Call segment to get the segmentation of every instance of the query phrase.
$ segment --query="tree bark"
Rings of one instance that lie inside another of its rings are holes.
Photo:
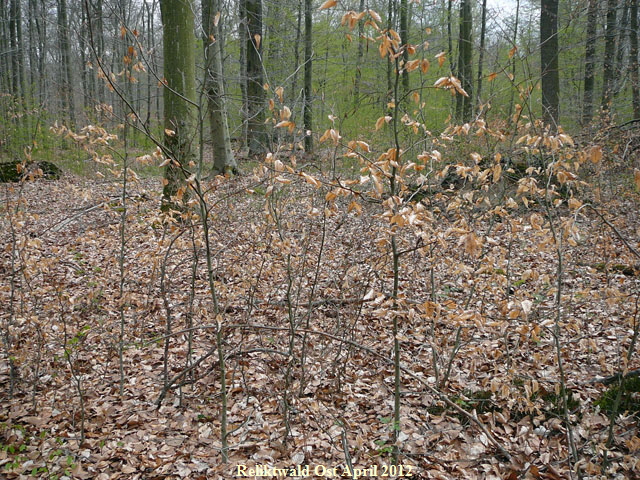
[[[515,85],[516,65],[516,57],[514,52],[514,55],[511,59],[511,76],[513,84],[511,90],[507,119],[511,119],[514,107],[515,99],[515,94],[516,90]],[[516,6],[514,28],[512,42],[513,48],[517,48],[518,42],[518,37],[520,17],[520,0],[516,0]]]
[[[89,55],[87,51],[87,44],[86,40],[88,37],[88,16],[85,8],[81,8],[81,16],[79,42],[79,48],[81,63],[81,69],[82,99],[84,111],[88,111],[95,96],[91,83],[93,76],[89,67],[88,62]]]
[[[618,25],[618,36],[616,50],[614,72],[614,79],[613,94],[617,96],[622,89],[625,81],[626,81],[625,74],[626,69],[624,64],[625,62],[625,57],[626,39],[629,34],[629,0],[620,0],[623,3],[622,16]]]
[[[16,37],[18,41],[18,51],[17,53],[19,61],[19,71],[21,90],[22,97],[25,99],[29,92],[25,71],[25,45],[22,27],[22,4],[21,0],[16,0]]]
[[[449,61],[451,74],[453,75],[455,71],[455,65],[453,57],[453,43],[452,20],[452,0],[448,0],[447,5],[447,48],[447,56]]]
[[[238,4],[239,24],[238,28],[239,48],[239,59],[240,79],[241,101],[242,133],[242,137],[241,142],[243,147],[248,147],[248,133],[249,103],[247,89],[248,80],[246,75],[247,69],[247,45],[249,42],[249,38],[247,22],[246,5],[246,0],[239,0]]]
[[[37,30],[39,55],[37,64],[40,88],[38,91],[39,101],[42,105],[47,97],[48,74],[46,68],[46,58],[49,47],[47,29],[48,21],[46,5],[46,0],[40,0],[39,5],[39,13],[36,19],[36,26]]]
[[[66,113],[72,128],[76,125],[72,70],[71,61],[71,46],[69,36],[69,27],[67,15],[67,4],[66,0],[58,0],[58,34],[61,58],[61,74],[62,96]]]
[[[597,29],[598,7],[599,0],[589,0],[587,16],[586,49],[585,47],[585,65],[584,84],[583,101],[582,124],[587,125],[592,121],[593,115],[594,86],[595,82],[596,41]]]
[[[471,120],[472,112],[472,92],[473,86],[472,75],[472,19],[471,0],[461,0],[460,5],[460,25],[458,41],[458,65],[457,76],[468,96],[458,94],[456,97],[456,117],[457,121],[463,123]]]
[[[601,106],[604,113],[609,112],[611,105],[614,82],[614,62],[617,24],[617,0],[608,0],[607,5],[606,23],[605,44],[603,72],[603,84]]]
[[[41,86],[37,67],[39,63],[37,45],[37,29],[38,15],[37,0],[29,0],[28,5],[28,34],[29,70],[29,84],[32,90],[32,98],[40,92]]]
[[[630,11],[631,23],[630,40],[630,56],[629,67],[631,71],[631,78],[632,100],[634,119],[640,119],[640,77],[638,57],[639,50],[638,47],[638,0],[631,0]]]
[[[387,69],[386,73],[387,85],[387,93],[383,108],[386,113],[390,110],[388,106],[389,102],[393,99],[394,84],[393,77],[393,62],[389,59],[386,63]],[[395,6],[395,0],[388,0],[387,25],[387,31],[391,30],[394,26]]]
[[[177,201],[186,198],[186,189],[183,169],[188,169],[193,158],[193,144],[196,140],[195,127],[195,55],[194,18],[192,0],[161,0],[160,4],[163,27],[164,76],[166,83],[164,90],[164,109],[165,145],[172,160],[165,170],[165,185],[163,189],[163,211],[177,208]]]
[[[23,59],[21,57],[22,46],[21,31],[21,19],[20,4],[19,0],[11,0],[10,5],[9,26],[10,34],[12,81],[12,94],[17,99],[23,98],[23,76],[21,76]]]
[[[354,92],[353,97],[354,109],[359,108],[360,98],[360,89],[362,72],[361,72],[365,41],[364,34],[364,21],[362,18],[358,23],[358,45],[356,61],[356,66],[354,82]],[[363,12],[365,8],[365,0],[360,0],[359,8],[359,12]]]
[[[220,173],[237,170],[237,165],[232,151],[228,125],[227,112],[225,102],[221,52],[221,39],[218,26],[215,18],[220,9],[219,0],[202,0],[203,29],[204,29],[203,45],[205,57],[205,77],[204,86],[208,101],[208,111],[210,123],[211,139],[213,145],[214,171]]]
[[[91,3],[92,7],[93,20],[92,23],[94,47],[96,52],[96,56],[102,61],[104,57],[105,46],[104,35],[103,4],[103,0],[95,0]],[[97,102],[102,103],[106,101],[105,94],[105,88],[104,81],[99,78],[96,86],[97,94]]]
[[[7,52],[7,54],[0,55],[1,66],[0,77],[2,81],[1,85],[4,92],[12,92],[13,90],[12,82],[13,76],[13,71],[11,61],[11,56],[8,52],[12,51],[11,40],[12,33],[10,28],[9,28],[11,12],[10,5],[4,1],[0,1],[0,51]]]
[[[0,1],[0,51],[5,52],[10,49],[9,43],[9,33],[7,27],[7,7],[4,2]],[[9,57],[8,55],[0,55],[0,89],[3,91],[11,91],[11,82],[10,73],[11,73]]]
[[[261,56],[262,48],[262,5],[261,0],[244,0],[245,5],[246,25],[248,36],[246,44],[246,69],[248,113],[248,145],[250,154],[256,154],[263,153],[267,148],[267,141],[264,122],[265,93],[263,87],[264,81]]]
[[[540,27],[541,63],[542,112],[543,122],[551,127],[552,132],[556,130],[559,118],[559,81],[558,58],[558,37],[557,33],[558,17],[558,0],[541,0]]]
[[[402,51],[402,58],[405,65],[409,61],[408,42],[409,27],[408,26],[408,7],[407,0],[400,0],[400,37],[403,50]],[[402,78],[402,85],[403,93],[406,95],[409,90],[410,86],[409,72],[405,69],[403,69]],[[400,99],[394,99],[397,103]]]
[[[302,34],[303,5],[304,4],[300,0],[298,4],[296,27],[296,33],[293,51],[294,55],[293,76],[290,98],[294,99],[298,97],[298,91],[297,87],[298,83],[298,72],[300,65],[300,46]]]
[[[312,43],[313,39],[312,32],[312,0],[305,0],[305,46],[304,59],[305,63],[304,78],[304,109],[303,113],[304,131],[304,143],[306,153],[313,153],[313,138],[312,133],[313,129],[312,122],[313,117],[312,110],[313,93],[312,88]]]
[[[480,47],[478,57],[478,72],[477,76],[476,99],[476,103],[478,110],[481,104],[481,100],[483,77],[483,64],[485,48],[486,32],[486,24],[487,4],[487,0],[483,0],[482,3],[481,24],[480,39]]]

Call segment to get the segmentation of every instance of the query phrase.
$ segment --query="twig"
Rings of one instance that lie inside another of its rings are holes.
[[[348,442],[345,430],[343,426],[341,433],[343,451],[345,456],[345,461],[348,467],[350,472],[354,472],[354,470],[351,457],[349,450]]]
[[[511,455],[506,448],[501,445],[489,431],[485,425],[481,422],[475,413],[469,413],[454,402],[445,394],[430,385],[427,380],[417,375],[406,367],[400,365],[400,369],[410,377],[422,384],[431,393],[436,396],[451,408],[478,426],[488,439],[499,451],[507,460],[511,460]],[[334,335],[326,332],[309,329],[298,328],[297,332],[320,336],[342,342],[346,343],[356,348],[366,352],[390,365],[394,364],[393,360],[378,352],[357,342]],[[281,331],[289,331],[290,327],[281,327],[249,323],[244,324],[232,324],[222,325],[223,328],[236,329],[248,329]],[[187,333],[190,331],[201,330],[219,329],[219,325],[203,325],[177,331],[172,333],[172,336]],[[164,339],[163,337],[156,337],[148,343],[154,343]],[[186,372],[183,372],[170,381],[173,381],[182,376]],[[205,358],[201,358],[197,363],[199,363]],[[161,397],[164,398],[165,391]]]
[[[609,385],[621,379],[627,379],[636,377],[640,377],[640,369],[636,369],[623,374],[621,371],[613,375],[605,377],[597,377],[587,382],[589,384],[601,383],[605,385]]]
[[[587,207],[594,211],[596,214],[616,235],[628,249],[630,251],[637,257],[640,258],[640,253],[632,246],[628,242],[621,233],[617,230],[615,226],[610,223],[604,216],[604,215],[593,206],[589,204],[586,204],[585,207]]]
[[[188,373],[196,368],[205,360],[217,351],[216,345],[211,350],[201,357],[188,368],[186,368],[182,371],[167,381],[161,393],[156,401],[156,407],[159,409],[165,397],[168,392],[177,381]],[[210,327],[212,328],[218,328],[217,327]],[[185,333],[183,332],[177,332],[180,333]]]

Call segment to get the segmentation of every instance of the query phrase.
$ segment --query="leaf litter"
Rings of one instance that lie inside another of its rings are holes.
[[[403,376],[399,463],[413,467],[413,478],[567,478],[567,430],[558,402],[560,374],[553,343],[557,260],[547,247],[544,221],[525,210],[495,225],[477,221],[471,233],[454,217],[441,216],[426,244],[404,232],[398,311],[391,308],[391,268],[387,238],[389,224],[379,203],[358,202],[361,208],[346,212],[351,199],[331,198],[342,206],[332,211],[317,190],[320,184],[301,178],[272,192],[277,209],[270,211],[250,178],[236,178],[210,190],[214,275],[223,319],[214,318],[201,235],[162,221],[156,184],[146,180],[133,185],[128,198],[124,299],[119,295],[118,234],[122,209],[118,184],[73,179],[50,183],[38,181],[4,191],[2,223],[2,321],[14,340],[9,352],[18,376],[10,396],[10,361],[4,354],[1,361],[0,466],[4,478],[235,478],[239,466],[387,466],[393,446],[393,342],[390,325],[393,315],[400,315],[402,363],[415,377]],[[566,247],[560,334],[567,386],[574,400],[570,412],[571,427],[581,450],[581,469],[596,478],[602,474],[602,456],[606,450],[611,478],[630,478],[640,472],[638,417],[621,413],[614,428],[615,442],[606,448],[610,418],[594,403],[604,389],[592,379],[640,367],[622,362],[630,338],[639,278],[598,266],[603,257],[617,264],[634,263],[623,245],[595,216],[581,215],[582,243]],[[215,336],[222,324],[227,370],[229,464],[221,463],[220,395]],[[634,238],[638,223],[633,199],[618,199],[608,204],[608,215],[626,238]],[[512,457],[504,459],[482,431],[435,396],[425,385],[438,389],[484,424]],[[119,394],[118,344],[121,308],[124,312],[124,392]],[[166,352],[167,317],[173,322]],[[166,389],[166,378],[181,377]]]

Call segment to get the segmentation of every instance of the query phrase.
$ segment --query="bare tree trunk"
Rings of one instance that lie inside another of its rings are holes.
[[[88,38],[87,15],[86,9],[82,8],[81,11],[81,24],[79,38],[79,47],[81,62],[81,74],[82,94],[82,104],[85,111],[87,111],[90,106],[92,97],[94,99],[94,93],[90,86],[90,82],[93,77],[88,64],[88,59],[86,39]]]
[[[358,23],[358,47],[356,61],[356,66],[354,82],[354,93],[353,98],[354,104],[354,108],[357,109],[360,102],[360,88],[362,72],[361,71],[362,61],[364,54],[364,46],[365,42],[364,33],[364,21],[362,18]],[[359,11],[363,12],[365,8],[365,0],[360,0]]]
[[[634,116],[635,119],[640,119],[640,80],[638,56],[638,0],[631,0],[630,11],[631,20],[630,43],[630,56],[629,67],[631,70],[631,78],[632,100]]]
[[[12,93],[16,99],[21,99],[24,93],[23,88],[23,76],[21,75],[22,69],[23,58],[21,58],[22,41],[21,34],[21,23],[20,0],[11,0],[10,6],[9,23],[11,54],[12,88]]]
[[[224,93],[222,63],[220,46],[221,42],[216,16],[220,11],[220,5],[218,0],[202,0],[203,27],[204,31],[203,44],[205,59],[205,77],[204,86],[208,101],[208,112],[210,121],[211,139],[213,145],[214,171],[221,173],[228,171],[235,171],[237,167],[231,147]]]
[[[305,0],[305,52],[304,59],[305,63],[304,78],[304,105],[303,118],[305,134],[304,141],[305,150],[308,154],[313,152],[312,119],[313,119],[312,110],[313,93],[312,88],[312,43],[313,39],[312,32],[312,0]]]
[[[403,47],[402,56],[405,65],[409,61],[408,42],[408,7],[407,0],[400,0],[400,35],[401,43]],[[402,78],[402,85],[403,93],[406,94],[409,90],[410,83],[409,80],[409,72],[405,69],[403,69]],[[395,98],[394,101],[398,102],[400,99]]]
[[[247,69],[247,45],[249,42],[249,37],[247,21],[246,4],[246,0],[239,0],[238,4],[239,12],[239,25],[238,30],[239,44],[240,84],[242,104],[241,110],[242,118],[242,146],[248,146],[248,130],[249,108],[249,103],[247,91],[248,80],[246,75]]]
[[[483,64],[485,48],[486,26],[487,0],[483,0],[482,3],[481,24],[480,41],[480,46],[478,58],[478,73],[477,77],[476,98],[476,104],[478,108],[481,103],[482,86],[483,78]]]
[[[19,72],[22,96],[26,101],[26,96],[29,94],[25,70],[25,61],[26,57],[25,52],[25,45],[22,27],[22,4],[21,0],[16,0],[16,37],[18,42],[18,46]]]
[[[458,66],[457,75],[462,85],[468,96],[458,94],[456,97],[456,118],[458,122],[466,122],[470,121],[472,114],[472,86],[472,46],[472,21],[471,0],[461,0],[460,5],[460,28],[458,40]]]
[[[264,82],[262,60],[262,0],[245,0],[246,27],[248,34],[246,46],[246,69],[248,113],[248,144],[250,154],[258,154],[266,151],[267,147],[264,119],[265,93],[263,87]]]
[[[618,39],[616,47],[615,66],[615,85],[613,88],[614,95],[618,95],[622,88],[626,79],[624,74],[626,69],[624,64],[625,58],[625,49],[627,44],[626,39],[629,33],[629,0],[621,0],[623,3],[622,17],[618,27]]]
[[[143,25],[145,25],[145,36],[147,44],[146,46],[148,50],[152,51],[152,44],[153,26],[152,28],[153,21],[153,17],[151,13],[151,9],[147,1],[145,0],[144,5]],[[148,129],[150,127],[150,123],[153,99],[152,98],[152,83],[151,78],[149,75],[146,84],[147,106],[146,116],[144,122]]]
[[[7,19],[6,6],[4,2],[0,1],[0,52],[5,52],[9,50],[10,46],[8,30],[6,27],[7,23]],[[8,59],[8,55],[0,55],[0,90],[5,91],[11,91],[10,68],[10,63]]]
[[[386,62],[387,68],[386,74],[387,82],[387,93],[386,98],[384,104],[384,110],[387,111],[389,110],[388,105],[390,100],[393,99],[394,86],[393,73],[393,62],[389,61]],[[391,30],[394,26],[394,12],[395,0],[388,0],[387,27],[387,31]]]
[[[517,0],[516,5],[515,20],[514,25],[514,29],[512,42],[513,46],[512,48],[517,48],[518,42],[518,37],[520,14],[520,0]],[[511,119],[514,107],[515,99],[515,89],[512,85],[509,105],[509,109],[507,119]],[[516,58],[515,53],[511,59],[511,78],[515,80],[516,68]]]
[[[273,69],[270,74],[271,80],[275,84],[280,85],[280,79],[275,80],[274,75],[281,73],[277,67],[286,63],[286,45],[287,41],[285,38],[285,26],[281,19],[285,16],[289,6],[281,2],[266,3],[268,9],[265,16],[264,42],[266,53],[264,53],[266,68]]]
[[[300,64],[300,45],[302,34],[302,30],[303,6],[303,2],[299,1],[298,4],[297,20],[296,29],[296,34],[294,46],[294,71],[293,75],[292,84],[291,94],[290,98],[296,99],[298,95],[297,87],[298,77],[298,71]]]
[[[70,123],[72,128],[76,125],[75,108],[73,85],[73,79],[71,61],[71,46],[69,36],[69,25],[67,15],[67,4],[66,0],[58,0],[58,33],[61,57],[61,83],[63,91],[63,95],[64,106]]]
[[[92,3],[92,8],[93,20],[92,22],[94,46],[97,56],[101,61],[104,60],[105,45],[104,36],[103,4],[103,0],[94,0]],[[97,83],[97,96],[96,100],[101,103],[106,102],[105,93],[105,86],[103,80],[99,79]]]
[[[453,43],[452,20],[452,0],[448,0],[447,7],[447,35],[448,47],[447,56],[449,61],[451,74],[455,73],[455,63],[453,57]]]
[[[164,93],[165,144],[173,161],[165,168],[165,185],[163,189],[163,201],[162,210],[167,211],[178,206],[175,201],[185,197],[186,189],[183,168],[187,169],[193,157],[195,134],[195,122],[196,118],[194,104],[196,96],[195,87],[195,60],[194,17],[192,0],[161,0],[160,5],[164,31],[163,38],[164,74],[167,84]]]
[[[593,115],[593,103],[594,95],[595,73],[596,49],[597,19],[598,17],[598,0],[589,0],[587,19],[586,48],[585,51],[585,65],[582,124],[587,125],[591,122]]]
[[[37,30],[38,15],[37,0],[29,0],[28,5],[28,30],[29,46],[28,50],[29,54],[29,85],[32,90],[31,97],[34,98],[40,90],[40,79],[38,73],[38,53]]]
[[[43,103],[47,96],[48,75],[46,67],[46,61],[47,53],[49,48],[47,28],[48,23],[47,18],[46,0],[41,0],[39,6],[39,13],[36,22],[38,37],[39,54],[38,63],[38,74],[40,78],[39,83],[40,87],[38,91],[40,103]]]
[[[606,25],[603,76],[603,84],[601,104],[602,110],[607,113],[610,110],[614,83],[614,62],[617,24],[617,0],[608,0],[607,4]]]
[[[161,110],[159,90],[153,74],[151,72],[148,76],[147,86],[148,106],[149,109],[147,113],[146,124],[148,125],[151,119],[152,113],[156,122],[160,125],[160,112]],[[156,52],[155,23],[155,15],[157,4],[157,0],[151,0],[151,6],[148,1],[144,0],[147,16],[147,48],[152,52]],[[150,55],[150,68],[153,73],[159,71],[156,59],[157,55]],[[155,96],[155,104],[152,108],[153,102]]]
[[[540,27],[541,61],[542,112],[543,122],[550,126],[553,131],[557,128],[559,117],[559,81],[558,58],[558,37],[557,33],[558,17],[558,0],[541,0]]]

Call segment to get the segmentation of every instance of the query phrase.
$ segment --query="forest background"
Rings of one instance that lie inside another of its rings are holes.
[[[379,1],[3,0],[0,4],[0,177],[3,182],[1,251],[0,467],[7,478],[227,478],[241,475],[238,465],[309,469],[318,477],[326,466],[352,478],[385,472],[397,478],[633,478],[640,475],[638,318],[640,96],[637,0]]]

